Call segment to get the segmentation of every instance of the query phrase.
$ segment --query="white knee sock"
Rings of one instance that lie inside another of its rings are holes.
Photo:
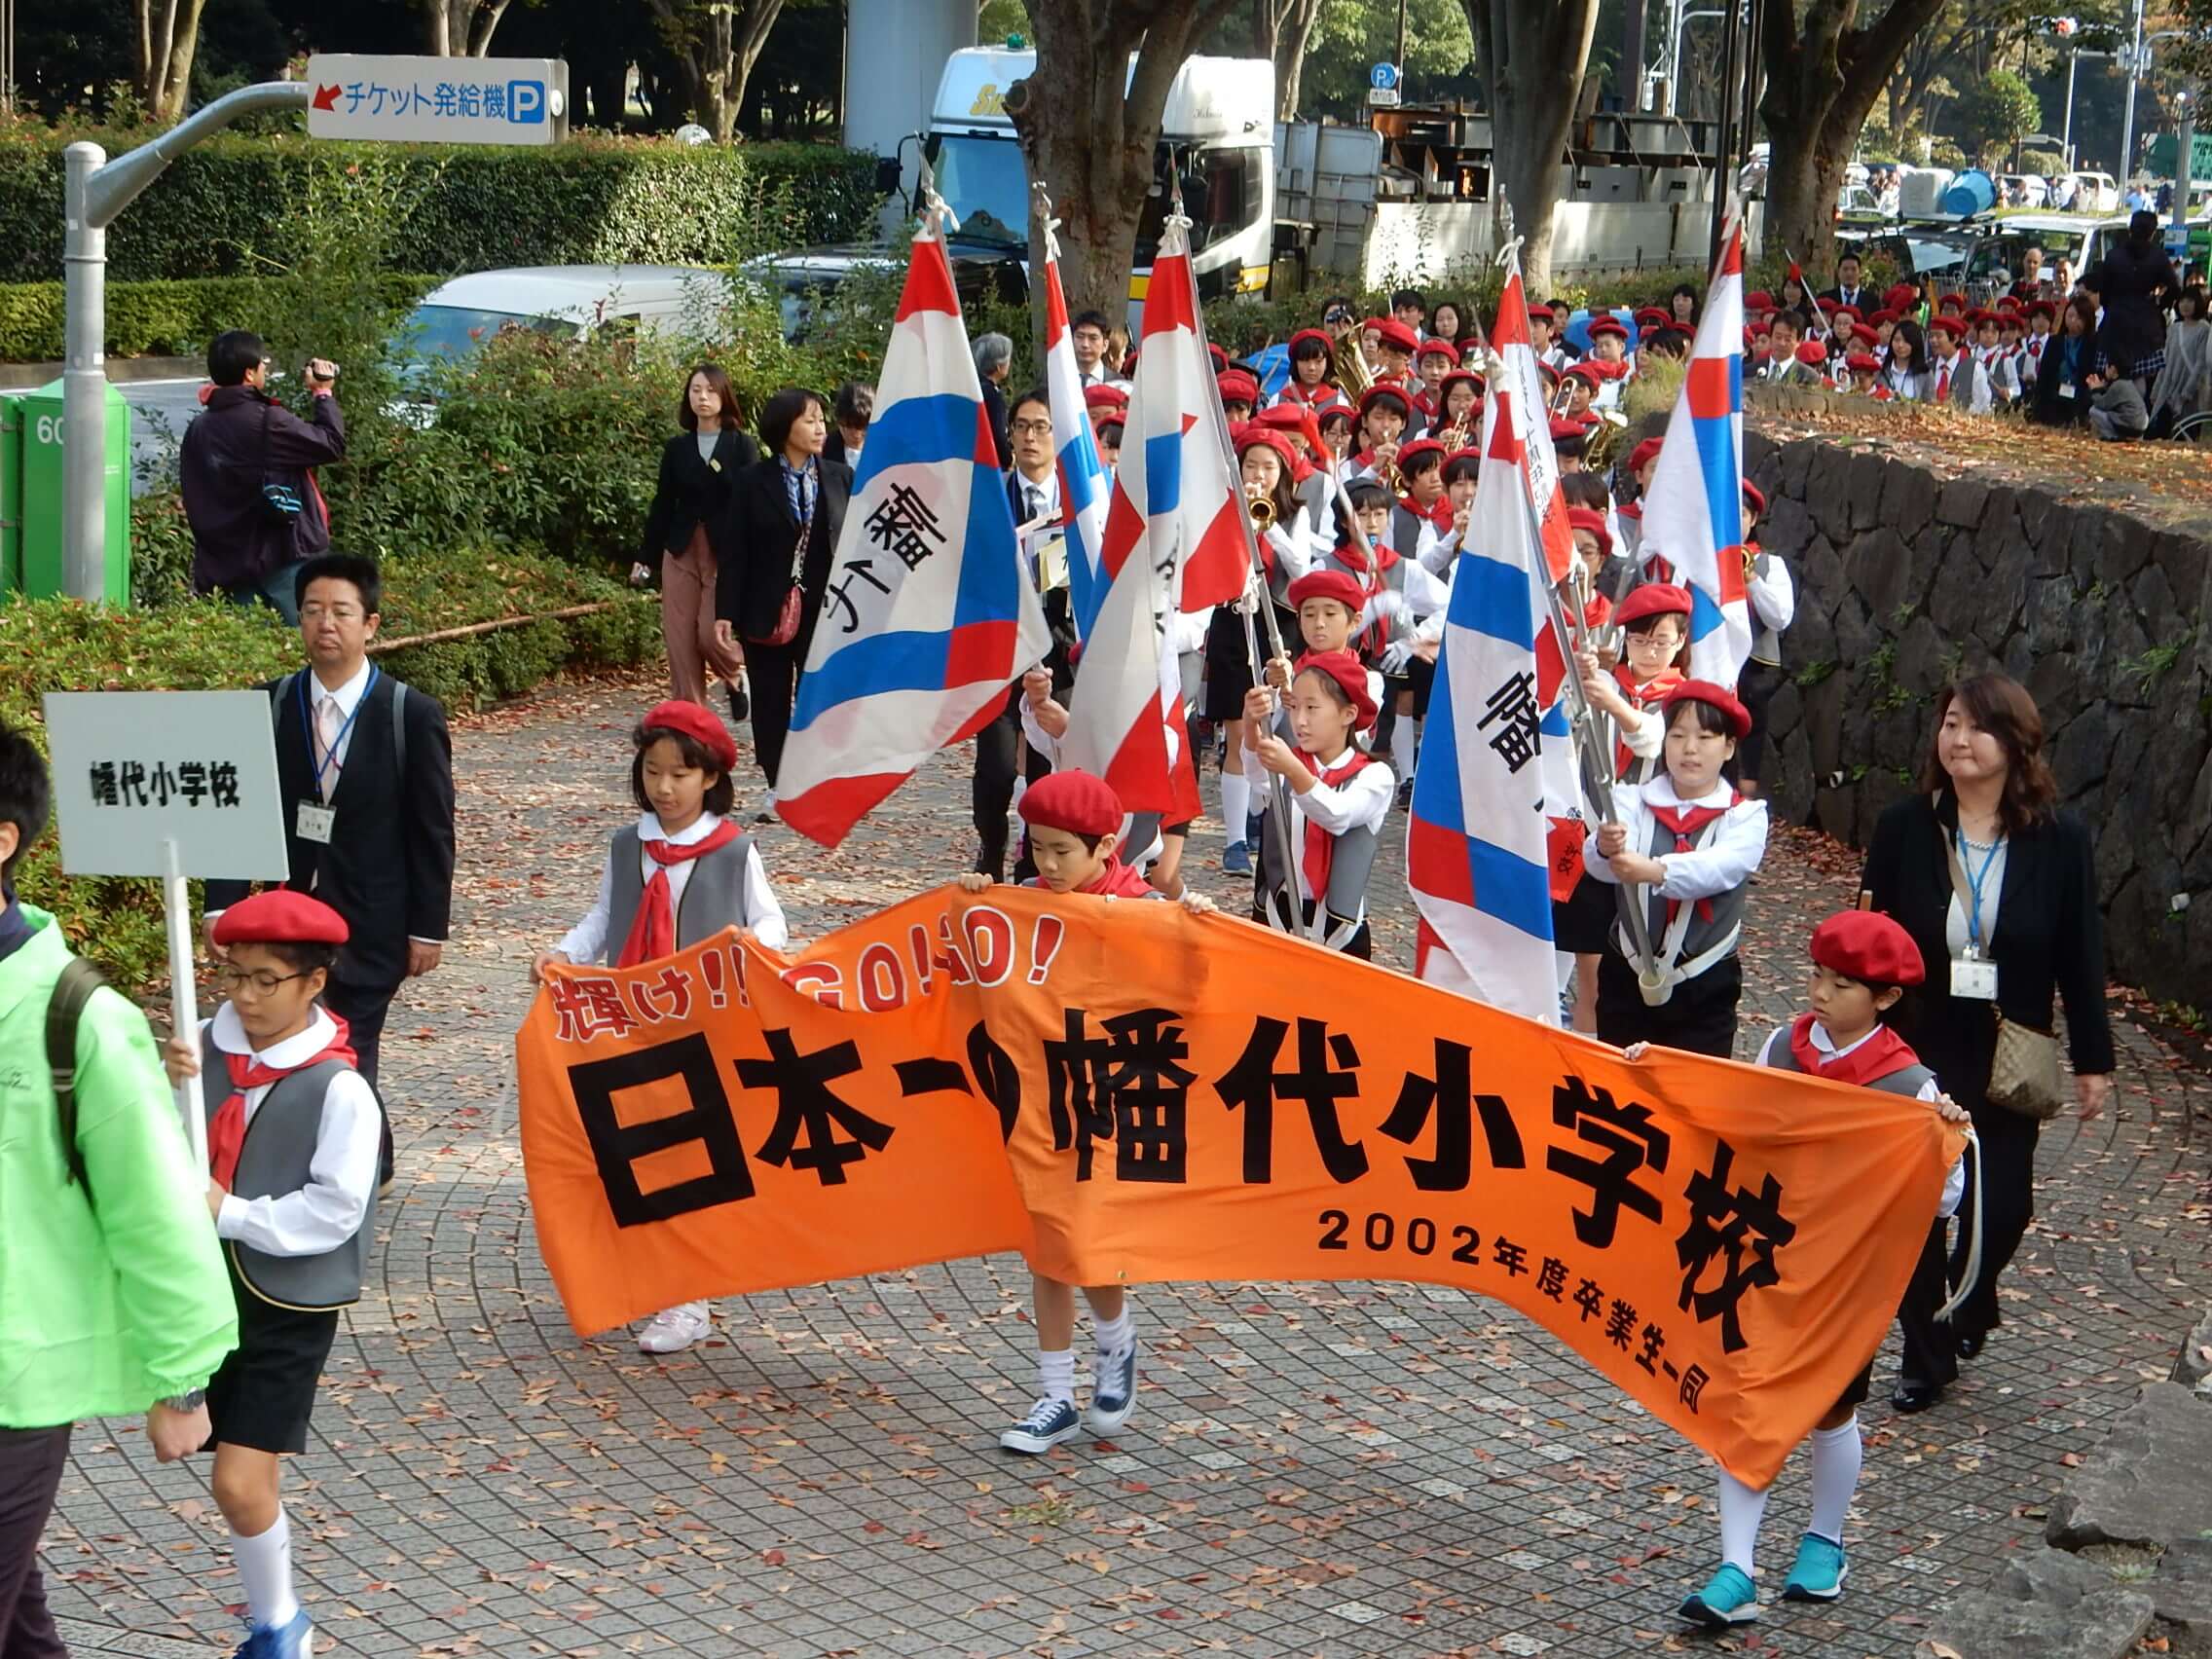
[[[234,1554],[242,1582],[253,1626],[279,1630],[300,1611],[293,1588],[288,1519],[281,1507],[272,1528],[254,1537],[234,1533]]]
[[[1753,1572],[1756,1537],[1767,1500],[1767,1492],[1751,1489],[1722,1468],[1718,1472],[1718,1505],[1724,1562],[1737,1567],[1749,1576]]]
[[[1074,1355],[1072,1347],[1058,1350],[1040,1350],[1038,1358],[1040,1395],[1073,1404]]]
[[[1249,782],[1239,769],[1234,773],[1225,769],[1221,777],[1222,809],[1227,842],[1235,843],[1245,839],[1251,793]]]
[[[1111,1321],[1099,1320],[1096,1325],[1097,1349],[1103,1354],[1119,1353],[1133,1344],[1133,1319],[1124,1304],[1124,1311]]]
[[[1862,1464],[1862,1440],[1856,1413],[1847,1422],[1832,1429],[1817,1429],[1811,1437],[1812,1506],[1808,1530],[1841,1546],[1848,1508],[1855,1492]]]
[[[1391,764],[1399,783],[1410,782],[1414,775],[1418,738],[1415,720],[1411,715],[1400,713],[1394,720],[1389,744]]]

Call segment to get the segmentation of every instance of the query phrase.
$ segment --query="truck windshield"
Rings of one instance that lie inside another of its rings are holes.
[[[961,221],[960,239],[1004,247],[1028,245],[1028,183],[1019,145],[1011,137],[965,134],[932,134],[928,143],[928,156],[935,172],[937,190]]]
[[[1256,165],[1262,153],[1247,148],[1205,151],[1193,160],[1186,155],[1186,166],[1193,169],[1184,176],[1184,210],[1193,222],[1188,236],[1193,252],[1201,251],[1218,240],[1228,240],[1259,217],[1261,180]],[[1156,157],[1156,186],[1140,209],[1134,256],[1135,267],[1146,270],[1153,263],[1163,227],[1168,199],[1164,181],[1169,163],[1164,143]]]

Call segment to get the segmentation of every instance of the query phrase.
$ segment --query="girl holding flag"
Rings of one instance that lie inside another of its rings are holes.
[[[772,950],[788,946],[789,929],[755,842],[731,821],[736,744],[718,717],[699,704],[671,700],[652,708],[632,733],[631,792],[641,817],[614,832],[596,900],[586,916],[552,949],[538,953],[531,966],[534,980],[551,964],[603,963],[624,967],[675,953],[733,926]],[[711,1304],[696,1300],[656,1313],[636,1339],[641,1351],[655,1353],[682,1352],[711,1331]]]

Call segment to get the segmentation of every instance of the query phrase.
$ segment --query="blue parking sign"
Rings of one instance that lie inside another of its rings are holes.
[[[1371,67],[1370,84],[1373,89],[1388,91],[1398,86],[1399,70],[1395,64],[1387,62],[1378,62]]]
[[[532,80],[508,81],[506,115],[510,123],[528,125],[541,125],[546,119],[545,84],[541,81]]]

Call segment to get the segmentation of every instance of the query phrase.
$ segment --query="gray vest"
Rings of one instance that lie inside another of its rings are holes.
[[[328,1085],[346,1067],[335,1058],[292,1072],[270,1087],[247,1124],[230,1191],[243,1200],[295,1193],[309,1184]],[[359,1301],[368,1252],[373,1241],[377,1197],[373,1184],[359,1227],[346,1241],[330,1251],[303,1256],[273,1256],[235,1239],[226,1242],[239,1277],[254,1295],[274,1306],[299,1311],[328,1311]],[[231,1092],[226,1054],[214,1045],[210,1028],[203,1033],[203,1093],[210,1126]]]
[[[1764,621],[1754,604],[1748,606],[1754,632],[1754,637],[1751,654],[1751,660],[1775,667],[1781,666],[1781,634]],[[1761,577],[1766,576],[1778,556],[1762,550],[1756,555],[1751,567],[1751,572]]]
[[[1310,918],[1290,916],[1286,901],[1300,890],[1298,873],[1283,870],[1283,836],[1272,823],[1267,823],[1261,835],[1261,889],[1268,924],[1278,931],[1299,933],[1332,949],[1344,947],[1364,920],[1367,888],[1379,848],[1378,836],[1371,828],[1353,829],[1336,837],[1321,912]],[[1302,859],[1304,830],[1294,818],[1290,856]]]
[[[1749,888],[1749,882],[1704,901],[1688,900],[1677,901],[1688,916],[1677,961],[1677,967],[1688,967],[1740,935]],[[1669,901],[1652,891],[1647,902],[1648,928],[1655,951],[1664,959]],[[1654,819],[1647,854],[1655,859],[1677,852],[1675,832]],[[1702,847],[1724,821],[1716,818],[1692,837],[1693,847]],[[1632,964],[1637,960],[1624,925],[1615,930],[1621,937],[1622,951]],[[1711,917],[1701,914],[1700,905],[1710,905]]]
[[[686,948],[716,935],[728,926],[749,924],[743,908],[744,875],[752,844],[750,836],[742,835],[721,847],[691,862],[690,873],[676,906],[677,948]],[[630,825],[615,832],[612,841],[612,876],[608,922],[602,962],[611,966],[629,936],[643,899],[640,836],[636,825]]]
[[[1916,1062],[1862,1086],[1916,1099],[1922,1088],[1936,1076],[1930,1068]],[[1802,1074],[1803,1068],[1798,1065],[1789,1041],[1790,1027],[1784,1027],[1777,1034],[1768,1052],[1766,1063],[1769,1067]]]

